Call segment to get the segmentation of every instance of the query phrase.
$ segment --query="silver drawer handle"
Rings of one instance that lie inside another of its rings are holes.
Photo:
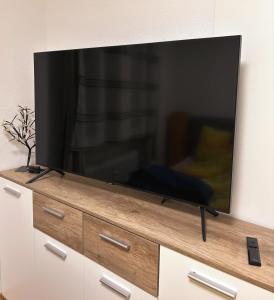
[[[202,284],[219,292],[233,299],[236,299],[237,293],[237,291],[232,289],[213,280],[209,278],[194,271],[192,271],[188,273],[188,277],[193,280]]]
[[[130,290],[122,286],[114,281],[110,278],[104,275],[103,276],[100,280],[101,283],[106,286],[118,293],[122,296],[127,299],[130,299],[131,295],[131,294]]]
[[[130,247],[130,246],[126,244],[116,240],[108,236],[103,234],[99,234],[99,235],[101,239],[111,243],[121,248],[126,251],[129,251]]]
[[[13,195],[18,198],[21,196],[21,192],[11,187],[7,186],[6,185],[3,189],[8,193]]]
[[[44,246],[47,250],[56,255],[62,259],[65,260],[67,257],[67,253],[63,250],[58,247],[52,243],[51,242],[47,242]]]
[[[64,217],[64,212],[56,210],[57,209],[54,209],[46,207],[42,207],[43,211],[44,211],[60,219],[63,219]]]

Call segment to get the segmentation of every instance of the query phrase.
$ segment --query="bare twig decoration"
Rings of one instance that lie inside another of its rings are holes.
[[[32,149],[36,146],[35,137],[35,124],[34,111],[27,107],[19,106],[18,107],[18,112],[11,121],[3,121],[2,125],[6,133],[11,137],[10,141],[16,141],[23,145],[27,147],[28,151],[27,167],[29,167]]]

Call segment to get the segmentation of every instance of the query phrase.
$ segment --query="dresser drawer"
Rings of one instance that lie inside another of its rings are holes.
[[[161,246],[160,263],[159,294],[159,300],[191,300],[195,299],[208,300],[262,300],[274,300],[274,294],[268,291],[225,273],[208,266],[195,260]]]
[[[3,295],[10,300],[17,299],[15,300],[35,299],[33,283],[35,277],[34,270],[33,231],[33,203],[32,205],[33,194],[31,190],[0,177],[0,252],[1,286]]]
[[[133,300],[157,300],[157,298],[153,296],[117,275],[107,269],[87,258],[85,258],[84,271],[84,300],[89,300],[93,299],[100,300],[124,300],[128,299]]]
[[[156,297],[158,293],[158,272],[159,250],[159,245],[138,236],[111,224],[88,215],[84,214],[84,235],[84,254],[88,257],[141,288]]]
[[[85,257],[77,252],[45,234],[35,229],[34,235],[35,263],[35,284],[37,296],[33,298],[24,298],[24,300],[83,300],[84,284],[84,261]]]
[[[34,193],[33,209],[34,227],[47,234],[51,236],[61,242],[81,253],[83,249],[82,244],[82,212],[79,211],[59,202],[38,193]]]

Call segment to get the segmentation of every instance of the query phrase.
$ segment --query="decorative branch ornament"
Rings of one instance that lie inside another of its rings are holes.
[[[2,126],[5,133],[11,137],[10,141],[16,141],[21,144],[28,148],[28,152],[27,165],[26,167],[28,170],[30,162],[32,150],[36,146],[35,135],[35,122],[34,111],[29,108],[30,107],[24,106],[20,106],[19,104],[18,108],[18,112],[11,121],[3,121]]]

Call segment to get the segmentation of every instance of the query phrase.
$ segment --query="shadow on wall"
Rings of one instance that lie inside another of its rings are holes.
[[[241,163],[243,160],[243,151],[245,143],[244,137],[248,136],[247,135],[247,123],[244,117],[247,113],[246,110],[248,106],[248,99],[246,95],[246,89],[248,86],[247,82],[248,72],[248,65],[245,63],[241,63],[240,66],[239,73],[238,90],[236,116],[235,130],[234,143],[233,170],[231,197],[232,210],[233,210],[233,206],[237,202],[233,200],[235,196],[240,194],[241,187],[242,183],[241,180],[244,175],[244,171]]]

